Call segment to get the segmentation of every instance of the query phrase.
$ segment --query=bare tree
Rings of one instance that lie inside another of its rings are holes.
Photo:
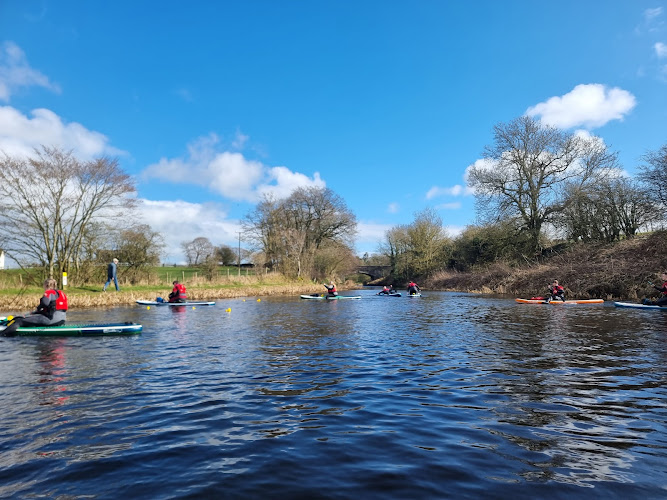
[[[395,278],[406,280],[425,276],[446,265],[448,257],[451,252],[451,243],[443,228],[441,219],[433,209],[428,208],[416,214],[413,222],[409,225],[397,226],[386,232],[386,242],[380,249],[388,258],[392,267],[392,274]]]
[[[160,257],[165,245],[163,237],[160,233],[153,231],[148,225],[142,224],[120,231],[118,238],[118,242],[116,255],[127,267],[127,269],[139,269],[158,265],[160,261]]]
[[[661,204],[663,207],[667,207],[667,144],[664,144],[659,150],[646,153],[642,158],[645,163],[640,166],[639,180],[646,184],[648,188],[648,192],[652,194],[657,203]]]
[[[632,238],[641,228],[658,219],[660,214],[655,208],[648,193],[639,187],[636,182],[624,177],[610,177],[585,190],[577,189],[570,193],[570,200],[555,222],[556,226],[564,229],[569,239],[585,241],[619,241],[621,237]]]
[[[210,258],[215,254],[215,248],[208,238],[204,237],[198,237],[189,242],[184,242],[181,244],[186,256],[188,264],[196,266]]]
[[[340,197],[327,188],[297,188],[288,198],[281,200],[266,196],[252,212],[245,217],[243,224],[247,239],[253,243],[257,249],[261,250],[268,265],[279,269],[289,275],[300,276],[314,272],[315,257],[324,248],[334,245],[345,245],[348,249],[352,244],[356,229],[356,218]]]
[[[117,160],[104,157],[84,162],[77,159],[72,152],[53,147],[43,146],[41,150],[36,150],[31,158],[11,157],[4,152],[0,164],[0,246],[20,265],[29,265],[37,263],[43,267],[49,276],[56,276],[56,270],[67,272],[72,262],[77,262],[85,249],[87,235],[95,228],[127,219],[135,205],[135,201],[130,195],[136,191],[132,179],[120,169]]]
[[[271,269],[277,269],[280,265],[282,253],[283,254],[280,235],[280,230],[284,225],[279,207],[279,202],[271,196],[265,195],[261,202],[257,204],[254,210],[248,213],[243,220],[243,227],[246,239],[263,255],[264,265]]]
[[[476,191],[478,211],[483,218],[496,223],[504,219],[515,219],[521,222],[522,229],[528,233],[532,251],[539,251],[541,228],[567,206],[569,198],[565,196],[566,188],[583,189],[605,175],[611,169],[617,167],[616,153],[610,153],[602,141],[566,133],[553,127],[544,125],[532,118],[524,116],[505,124],[499,124],[494,127],[494,143],[485,148],[484,157],[488,163],[471,167],[468,173],[468,182]]]

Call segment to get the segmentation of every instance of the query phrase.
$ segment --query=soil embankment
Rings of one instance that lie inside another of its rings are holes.
[[[483,293],[497,293],[528,297],[545,294],[549,283],[556,279],[565,287],[567,298],[602,298],[606,300],[637,300],[647,296],[655,296],[659,293],[648,284],[652,282],[661,285],[658,281],[662,272],[667,271],[667,231],[660,231],[612,244],[575,244],[563,251],[547,255],[538,263],[519,267],[501,263],[496,263],[486,268],[464,273],[442,271],[424,281],[424,288]]]

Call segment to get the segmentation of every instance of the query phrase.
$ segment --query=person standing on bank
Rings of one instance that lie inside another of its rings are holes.
[[[117,269],[118,259],[114,258],[108,266],[107,271],[107,275],[108,279],[104,285],[103,291],[105,292],[108,285],[113,281],[115,285],[116,291],[119,291],[119,287],[117,279]]]

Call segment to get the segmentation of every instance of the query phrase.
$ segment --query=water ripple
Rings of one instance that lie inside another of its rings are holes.
[[[3,339],[0,343],[0,397],[6,410],[0,433],[0,496],[23,498],[28,496],[117,498],[123,494],[135,498],[353,498],[534,498],[599,496],[661,498],[665,493],[667,399],[665,329],[658,332],[649,318],[608,307],[521,307],[510,300],[433,292],[419,300],[384,299],[367,293],[362,301],[302,301],[285,298],[231,302],[231,315],[216,308],[177,311],[124,308],[94,312],[103,322],[129,317],[144,324],[145,332],[138,338],[78,339]]]

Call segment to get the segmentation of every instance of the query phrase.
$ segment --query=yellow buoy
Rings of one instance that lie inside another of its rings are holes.
[[[195,307],[195,306],[193,306],[192,308],[194,311]]]
[[[147,306],[147,310],[150,310],[150,306]]]
[[[258,297],[257,302],[261,302],[261,298],[260,300]]]
[[[227,308],[225,311],[229,313],[230,311],[231,313],[231,308]]]

